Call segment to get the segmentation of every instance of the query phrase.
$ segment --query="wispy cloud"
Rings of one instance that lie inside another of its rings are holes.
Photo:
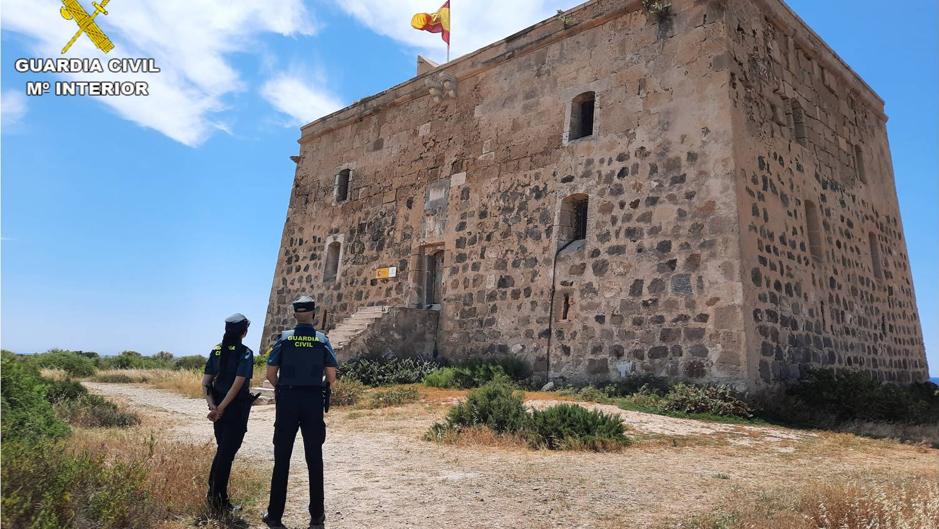
[[[291,118],[289,125],[302,125],[337,110],[343,106],[342,102],[334,95],[325,88],[322,76],[307,75],[298,73],[281,72],[275,75],[262,86],[261,94],[266,100],[279,111]]]
[[[453,0],[451,4],[451,56],[455,57],[473,51],[551,16],[559,9],[568,9],[581,3],[581,0]],[[334,0],[344,11],[375,32],[421,50],[432,58],[439,60],[445,58],[446,48],[439,35],[415,30],[410,25],[411,15],[418,12],[434,12],[443,4],[443,0]]]
[[[9,127],[20,121],[27,111],[26,95],[10,90],[0,93],[0,116],[2,116],[2,127]]]
[[[115,48],[107,57],[154,57],[163,71],[158,74],[104,74],[71,76],[85,80],[145,80],[149,82],[149,97],[112,97],[99,99],[123,117],[141,125],[154,129],[186,145],[195,146],[206,140],[215,130],[225,130],[222,112],[226,109],[225,96],[246,87],[230,60],[230,54],[251,50],[263,34],[308,35],[315,33],[317,25],[301,0],[278,0],[275,6],[259,0],[232,0],[222,3],[212,0],[136,0],[109,4],[110,16],[100,16],[95,19],[115,43]],[[75,31],[75,23],[59,16],[60,3],[53,0],[4,0],[2,29],[27,35],[36,56],[59,57],[60,49]],[[69,57],[102,57],[85,37],[79,39],[69,53]]]

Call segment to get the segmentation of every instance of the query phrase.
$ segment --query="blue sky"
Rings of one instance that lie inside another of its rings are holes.
[[[202,353],[218,340],[224,316],[239,310],[254,321],[248,344],[258,344],[292,180],[299,124],[412,77],[417,52],[442,60],[440,37],[408,28],[411,13],[436,9],[437,0],[281,0],[274,11],[261,2],[114,0],[100,25],[117,44],[111,55],[155,56],[164,72],[134,77],[152,82],[153,97],[104,102],[91,98],[24,97],[24,82],[54,78],[14,72],[13,62],[18,57],[56,56],[75,25],[59,18],[56,0],[4,0],[2,8],[2,154],[2,347],[23,353],[61,347],[113,353],[129,348],[148,354],[164,349],[179,354]],[[932,374],[939,374],[939,338],[934,327],[939,314],[937,211],[939,161],[937,157],[937,7],[931,0],[920,0],[901,10],[884,10],[881,2],[792,0],[788,3],[885,99],[898,190]],[[510,9],[497,0],[454,1],[453,55],[465,53],[578,3],[564,0],[513,0]],[[84,36],[69,54],[97,56]]]

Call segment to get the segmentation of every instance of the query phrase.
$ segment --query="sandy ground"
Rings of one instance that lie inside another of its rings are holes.
[[[325,447],[328,528],[533,528],[651,528],[738,501],[750,501],[765,492],[794,488],[809,482],[874,475],[888,477],[939,475],[939,450],[864,439],[844,434],[816,433],[779,428],[731,425],[673,418],[620,410],[614,406],[590,405],[621,416],[638,443],[618,453],[555,452],[481,446],[445,446],[420,439],[427,427],[445,414],[449,401],[425,400],[420,403],[379,410],[333,409],[327,417],[328,431]],[[204,402],[140,385],[88,383],[89,387],[160,422],[173,439],[204,444],[213,437]],[[274,406],[257,406],[252,411],[247,436],[238,457],[272,466]],[[299,435],[293,454],[287,512],[284,521],[289,527],[306,527],[307,477]],[[244,517],[255,527],[261,527],[258,512],[247,512]],[[549,406],[552,401],[531,401],[532,406]]]

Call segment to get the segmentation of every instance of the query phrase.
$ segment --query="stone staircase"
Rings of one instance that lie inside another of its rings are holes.
[[[338,356],[339,351],[352,340],[367,330],[373,323],[382,318],[389,310],[389,306],[372,306],[361,308],[347,318],[339,322],[332,330],[327,333],[330,341]]]

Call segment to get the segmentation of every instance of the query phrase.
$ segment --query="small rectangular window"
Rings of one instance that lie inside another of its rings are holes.
[[[572,100],[571,109],[570,125],[568,139],[570,141],[593,135],[594,129],[595,92],[586,92],[579,95]]]
[[[857,179],[866,185],[867,183],[862,149],[859,144],[854,144],[854,157]]]
[[[880,248],[875,233],[871,232],[869,235],[869,242],[872,265],[872,268],[875,278],[880,279],[884,277],[880,252]]]
[[[336,177],[335,190],[336,203],[348,200],[350,177],[351,170],[347,169],[343,169]]]
[[[331,282],[337,278],[340,261],[341,242],[335,241],[328,245],[325,263],[324,276],[324,282]]]
[[[822,262],[824,255],[822,244],[822,239],[818,209],[813,202],[806,200],[805,205],[806,227],[810,253],[815,261]]]
[[[804,112],[799,102],[794,99],[791,102],[792,130],[793,137],[800,145],[806,145],[807,141],[807,135]]]
[[[563,295],[563,301],[561,310],[560,321],[567,321],[569,318],[569,313],[571,306],[571,296],[568,292]]]

